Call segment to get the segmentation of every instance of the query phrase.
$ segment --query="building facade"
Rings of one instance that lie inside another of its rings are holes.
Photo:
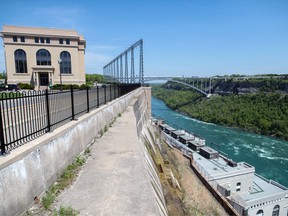
[[[181,141],[180,137],[174,136],[172,135],[176,133],[175,129],[170,133],[166,131],[171,127],[162,121],[155,123],[159,125],[161,137],[164,141],[172,146],[177,148],[191,157],[191,164],[211,186],[225,198],[241,216],[264,216],[268,215],[275,216],[288,216],[288,188],[272,180],[268,180],[254,172],[256,168],[245,162],[237,162],[233,161],[212,148],[205,146],[205,140],[200,138],[198,140],[195,146],[191,148],[191,141],[188,142],[188,154],[187,151],[187,146],[186,142]],[[199,140],[201,143],[201,147],[197,149]],[[184,130],[183,133],[188,134]]]
[[[36,90],[48,88],[46,86],[57,84],[85,84],[85,66],[84,59],[86,44],[84,37],[73,30],[68,30],[49,28],[13,26],[4,25],[1,34],[3,40],[5,56],[7,79],[7,84],[24,83],[33,84]]]

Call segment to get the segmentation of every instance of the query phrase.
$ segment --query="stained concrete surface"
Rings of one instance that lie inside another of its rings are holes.
[[[136,121],[132,106],[129,106],[127,110],[116,121],[101,138],[97,140],[91,148],[91,155],[81,170],[77,179],[74,184],[57,198],[57,206],[69,206],[76,210],[80,211],[80,215],[161,215],[155,196],[155,195],[148,172],[142,147],[141,148],[139,136],[137,136]]]

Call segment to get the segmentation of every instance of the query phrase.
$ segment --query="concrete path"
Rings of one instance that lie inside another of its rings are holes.
[[[145,163],[145,159],[136,130],[136,120],[133,111],[133,107],[129,106],[127,110],[116,121],[100,139],[95,142],[91,149],[91,155],[80,172],[76,182],[57,199],[58,204],[66,207],[70,206],[74,209],[80,211],[80,215],[132,215],[159,215],[159,211],[155,197]]]

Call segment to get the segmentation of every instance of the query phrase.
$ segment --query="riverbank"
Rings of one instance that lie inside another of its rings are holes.
[[[239,129],[255,133],[272,137],[276,137],[284,140],[288,140],[288,94],[272,93],[263,94],[265,93],[240,95],[214,96],[209,99],[201,97],[199,94],[191,91],[178,90],[172,89],[166,89],[165,85],[162,87],[153,87],[152,92],[153,96],[164,101],[169,108],[188,116],[203,121]]]
[[[237,162],[244,161],[255,166],[256,172],[268,179],[272,179],[288,187],[288,142],[280,139],[277,139],[248,132],[237,129],[230,128],[204,122],[185,116],[167,107],[163,101],[152,97],[152,114],[157,118],[161,118],[170,125],[175,128],[184,129],[206,139],[206,144],[228,155],[232,159]]]

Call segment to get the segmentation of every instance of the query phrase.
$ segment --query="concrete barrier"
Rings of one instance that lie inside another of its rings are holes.
[[[134,109],[137,121],[138,136],[140,134],[150,115],[151,109],[151,105],[149,100],[151,92],[149,88],[140,88],[119,98],[81,117],[76,121],[72,121],[48,134],[47,134],[20,147],[4,157],[0,157],[0,215],[18,215],[24,212],[28,207],[32,205],[36,196],[39,197],[54,183],[58,175],[66,166],[72,162],[75,157],[85,150],[88,145],[95,140],[99,133],[113,121],[120,113],[124,112],[134,99]],[[155,183],[159,189],[159,183],[156,176]]]

